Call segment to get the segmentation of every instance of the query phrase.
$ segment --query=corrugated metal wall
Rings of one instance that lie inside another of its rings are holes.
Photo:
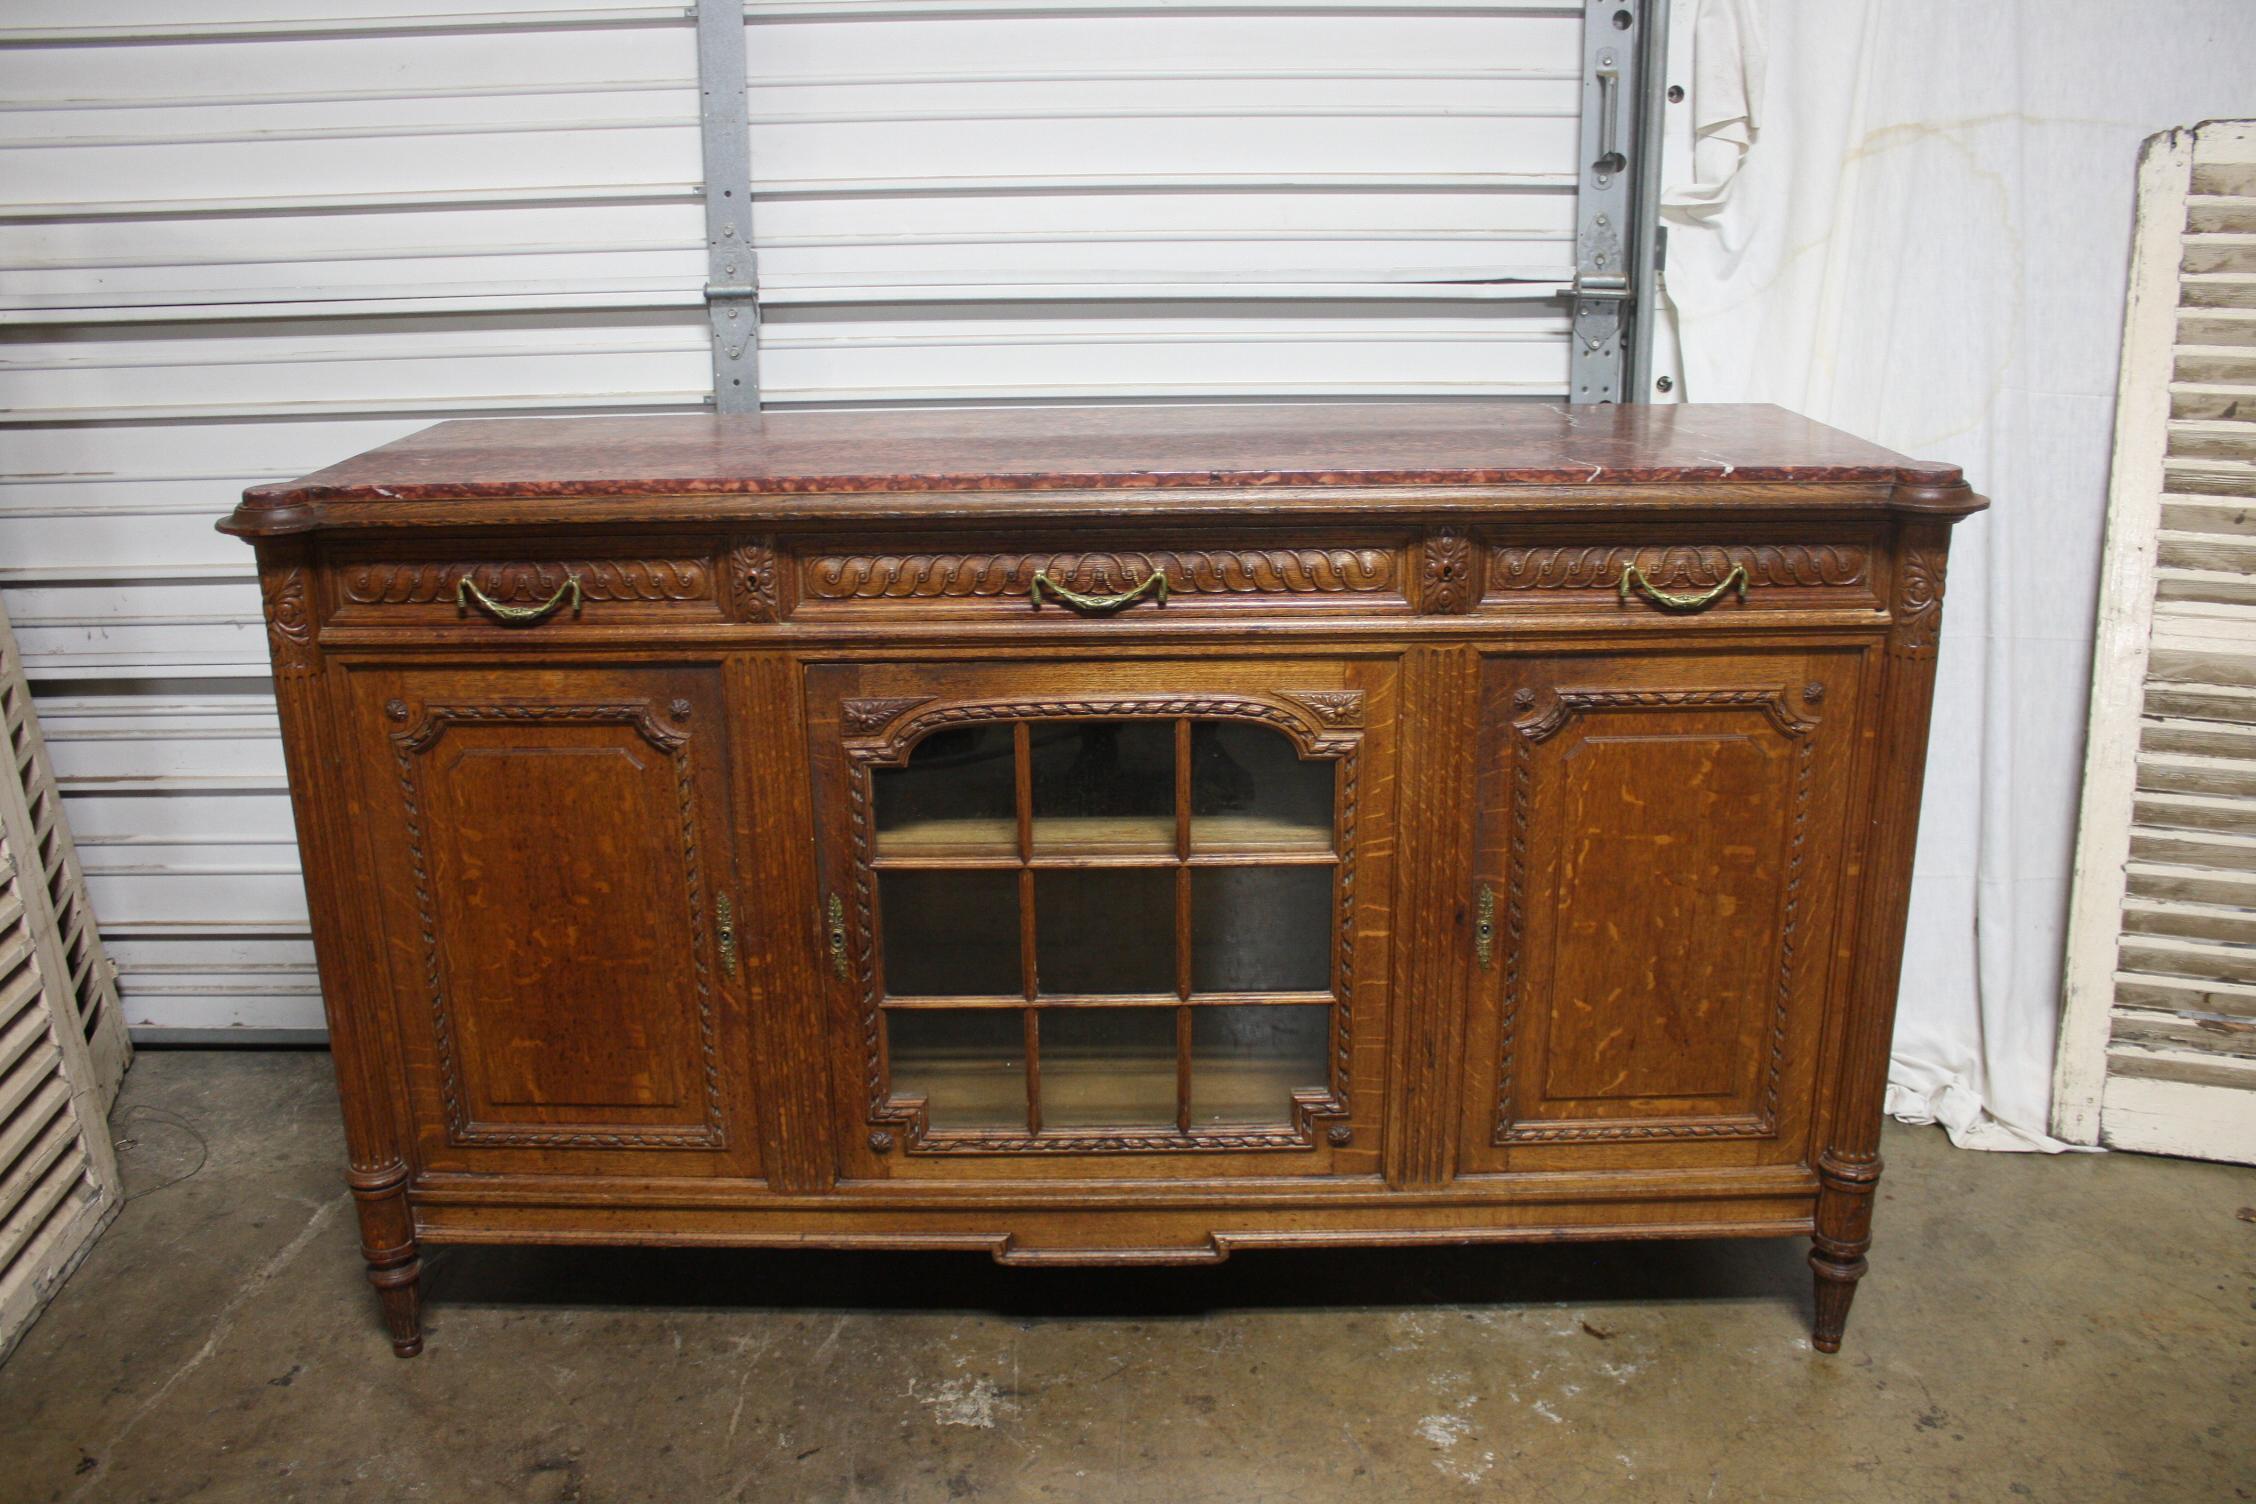
[[[683,6],[571,3],[508,11],[482,0],[16,0],[0,26],[0,573],[135,1030],[318,1028],[319,1013],[248,551],[210,530],[243,485],[307,471],[450,414],[697,409],[709,396],[694,18]],[[769,403],[1559,394],[1566,390],[1583,6],[1518,0],[1132,4],[1074,0],[756,0],[747,10],[756,235],[762,256],[762,389]]]

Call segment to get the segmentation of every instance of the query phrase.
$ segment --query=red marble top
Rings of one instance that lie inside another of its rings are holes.
[[[1467,485],[1711,481],[1955,485],[1956,467],[1922,464],[1769,405],[1569,406],[1492,402],[792,411],[740,416],[684,415],[450,421],[426,429],[291,483],[252,487],[231,526],[258,532],[257,512],[322,503],[514,497],[609,497],[1251,486]]]

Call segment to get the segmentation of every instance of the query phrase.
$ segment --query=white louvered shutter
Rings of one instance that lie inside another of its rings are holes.
[[[245,485],[298,475],[451,415],[699,410],[711,395],[696,28],[689,6],[619,0],[13,0],[0,24],[0,571],[130,1025],[173,1035],[316,1032],[321,1021],[249,550],[211,528]],[[1585,0],[750,0],[744,30],[762,322],[760,385],[769,404],[1565,395]]]
[[[0,768],[0,1358],[4,1358],[122,1203],[115,1160],[105,1117],[104,1084],[93,1059],[63,928],[50,897],[45,846],[25,785],[29,756]],[[0,696],[11,684],[14,648],[5,613],[0,611]],[[7,703],[20,712],[26,699],[17,679]]]
[[[2131,302],[2126,327],[2107,550],[2068,960],[2068,994],[2056,1081],[2055,1130],[2072,1141],[2256,1163],[2256,122],[2214,122],[2152,139],[2142,159]]]

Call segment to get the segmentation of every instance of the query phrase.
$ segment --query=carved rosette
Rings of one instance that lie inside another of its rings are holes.
[[[1286,692],[1284,697],[1306,709],[1327,727],[1342,728],[1362,726],[1363,720],[1363,691],[1352,690],[1315,690]]]
[[[933,696],[910,696],[847,699],[841,703],[841,727],[848,736],[863,737],[875,735],[904,713],[929,702]]]
[[[738,545],[728,555],[728,574],[732,615],[738,621],[764,623],[778,621],[782,617],[777,555],[771,541],[763,539]]]
[[[272,660],[277,673],[289,675],[312,673],[314,666],[312,623],[303,569],[295,564],[267,569],[261,584]]]
[[[1424,543],[1421,560],[1418,603],[1420,611],[1431,614],[1454,614],[1469,611],[1473,598],[1473,547],[1470,539],[1459,529],[1445,528],[1429,534]]]
[[[1156,574],[1165,576],[1170,595],[1291,594],[1369,594],[1395,589],[1396,559],[1392,550],[1376,547],[1319,549],[1160,550],[1077,552],[834,555],[807,559],[800,586],[806,597],[822,600],[965,599],[1025,595],[1038,575],[1079,592],[1105,594],[1133,588]]]

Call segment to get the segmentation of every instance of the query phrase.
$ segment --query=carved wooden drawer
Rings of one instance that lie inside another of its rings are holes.
[[[1266,617],[1287,610],[1408,613],[1406,539],[1371,535],[1324,538],[1303,530],[1290,537],[1232,536],[1157,545],[1150,535],[1126,543],[1055,534],[1041,539],[966,538],[960,535],[912,536],[883,540],[812,539],[798,546],[792,568],[795,618],[903,620],[905,607],[919,616],[974,617],[1004,612],[1094,616],[1162,612],[1170,616],[1259,609]]]
[[[711,537],[588,540],[584,545],[466,545],[443,549],[336,550],[329,558],[329,625],[421,627],[455,623],[467,628],[536,630],[551,635],[591,626],[725,620],[727,613],[723,571],[715,564],[720,544]]]
[[[1869,532],[1781,541],[1725,537],[1677,540],[1646,535],[1594,541],[1586,533],[1569,538],[1495,538],[1485,548],[1482,611],[1582,611],[1626,618],[1714,611],[1844,608],[1878,610],[1883,606],[1884,542]]]

